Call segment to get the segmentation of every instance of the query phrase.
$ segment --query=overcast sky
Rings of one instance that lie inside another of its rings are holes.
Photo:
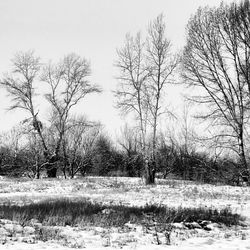
[[[149,22],[162,12],[165,16],[168,37],[172,42],[174,49],[179,50],[185,43],[185,27],[191,15],[195,13],[198,7],[207,5],[216,6],[220,5],[221,0],[97,0],[0,0],[0,74],[10,70],[10,60],[16,51],[34,50],[44,63],[50,59],[56,61],[69,53],[74,52],[91,60],[92,75],[91,79],[102,87],[103,93],[99,95],[94,95],[81,102],[78,108],[78,112],[83,112],[91,119],[100,120],[112,134],[118,130],[123,121],[118,112],[114,107],[114,100],[111,91],[115,89],[117,83],[115,79],[116,71],[113,65],[116,58],[116,48],[121,47],[124,41],[125,34],[129,32],[133,34],[140,30],[144,32]],[[3,89],[0,89],[0,130],[6,130],[23,119],[23,113],[16,111],[10,113],[6,111],[10,100]],[[175,100],[174,106],[180,104],[180,88],[171,87],[169,91],[169,101]],[[46,119],[46,109],[43,103],[38,107],[41,111],[42,119]]]

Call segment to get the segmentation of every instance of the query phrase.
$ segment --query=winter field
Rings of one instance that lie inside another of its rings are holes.
[[[171,179],[165,180],[157,179],[156,185],[145,186],[142,179],[138,178],[114,177],[89,177],[71,180],[58,179],[54,180],[50,179],[35,180],[23,179],[9,179],[3,177],[0,182],[0,250],[45,250],[82,248],[87,249],[179,249],[187,250],[192,249],[223,249],[227,250],[250,249],[250,187],[218,186]],[[231,223],[234,219],[229,219],[231,212],[242,216],[236,226]],[[165,206],[169,209],[171,216],[165,213]],[[84,211],[85,215],[81,218],[79,211]],[[205,213],[204,211],[214,211],[218,212]],[[173,211],[180,211],[179,215]]]

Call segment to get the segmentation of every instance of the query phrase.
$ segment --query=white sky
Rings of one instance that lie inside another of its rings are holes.
[[[117,73],[113,65],[116,58],[116,48],[122,47],[126,32],[134,34],[138,31],[145,31],[147,24],[162,12],[165,16],[168,38],[172,41],[174,48],[181,49],[185,42],[185,27],[191,14],[194,14],[198,7],[208,5],[212,6],[221,4],[219,0],[99,0],[0,0],[0,74],[10,70],[10,60],[16,51],[26,51],[32,49],[45,62],[51,59],[56,62],[66,54],[73,52],[85,57],[91,61],[92,69],[92,80],[103,88],[103,93],[99,95],[94,95],[81,102],[78,108],[80,112],[86,113],[89,119],[100,120],[111,134],[116,133],[119,129],[123,122],[118,112],[114,107],[114,100],[111,90],[115,89],[117,84],[114,77]],[[0,131],[6,130],[23,119],[24,114],[17,110],[10,112],[5,111],[11,101],[6,96],[6,92],[1,88],[0,93]],[[169,91],[169,100],[174,102],[173,106],[181,105],[180,87],[171,87]],[[45,120],[47,111],[42,102],[39,107],[43,119]]]

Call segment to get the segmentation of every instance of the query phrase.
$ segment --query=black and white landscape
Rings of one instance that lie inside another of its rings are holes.
[[[223,249],[227,250],[250,249],[250,91],[250,0],[210,0],[171,1],[167,0],[52,0],[10,0],[0,2],[0,117],[0,249],[6,250],[78,249]]]

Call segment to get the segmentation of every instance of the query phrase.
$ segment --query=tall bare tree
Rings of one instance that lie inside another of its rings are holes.
[[[187,27],[187,43],[185,47],[182,59],[182,75],[186,83],[192,86],[199,88],[197,95],[191,99],[200,104],[205,104],[207,108],[206,111],[200,118],[212,120],[212,124],[217,126],[217,132],[216,136],[225,139],[230,143],[227,147],[237,152],[243,169],[248,170],[245,152],[245,139],[246,125],[249,119],[249,71],[249,67],[246,66],[249,64],[249,40],[244,40],[249,34],[249,29],[244,28],[244,24],[238,10],[238,5],[234,4],[228,5],[222,4],[217,8],[200,8],[195,15],[190,20]],[[239,36],[244,35],[243,41]],[[238,30],[242,28],[243,32]]]
[[[117,51],[118,59],[116,65],[118,67],[120,74],[118,78],[120,85],[116,93],[118,108],[120,108],[127,113],[133,111],[139,123],[141,139],[141,147],[144,160],[146,183],[150,184],[155,182],[154,171],[155,173],[155,161],[157,130],[160,115],[165,111],[162,106],[163,91],[170,79],[177,64],[177,58],[171,56],[170,49],[170,42],[165,36],[165,25],[163,15],[159,15],[154,21],[150,23],[148,30],[148,34],[145,42],[143,42],[140,33],[134,39],[131,35],[127,35],[125,44],[121,49]],[[148,129],[152,128],[152,132]],[[151,141],[148,140],[152,137]]]
[[[152,139],[152,148],[153,168],[156,169],[156,161],[155,157],[156,157],[157,136],[159,119],[162,114],[167,112],[166,108],[162,107],[162,99],[165,98],[164,92],[167,84],[174,82],[172,77],[178,63],[178,57],[172,54],[171,49],[171,42],[167,39],[166,34],[166,27],[163,14],[160,14],[157,18],[150,23],[148,28],[147,45],[147,66],[150,73],[149,83],[147,85],[148,106],[149,108],[151,117],[150,122],[152,126],[153,130]]]
[[[44,67],[42,77],[40,77],[41,69],[40,59],[35,56],[33,52],[21,52],[16,55],[12,61],[13,65],[13,70],[10,74],[6,74],[0,82],[3,87],[5,88],[12,99],[13,104],[9,109],[22,109],[28,112],[32,119],[34,129],[38,134],[43,146],[45,159],[45,163],[47,167],[47,173],[49,177],[56,177],[57,169],[54,165],[58,160],[62,145],[62,141],[68,126],[70,119],[70,112],[74,106],[78,104],[87,94],[100,92],[100,90],[97,86],[90,84],[88,78],[90,74],[90,63],[85,59],[73,54],[64,57],[62,61],[57,64]],[[38,113],[34,105],[35,87],[35,82],[40,79],[47,83],[50,88],[50,92],[45,96],[52,108],[53,118],[51,121],[57,132],[55,137],[56,141],[54,148],[50,148],[46,142],[42,124],[38,118]]]
[[[57,161],[60,156],[60,151],[62,148],[62,143],[65,133],[68,128],[70,124],[70,112],[74,106],[78,104],[85,96],[91,93],[99,93],[100,91],[99,87],[90,83],[88,79],[90,75],[90,66],[89,62],[85,59],[75,54],[70,54],[65,56],[62,61],[54,65],[50,64],[43,69],[41,80],[46,83],[47,83],[50,89],[49,93],[45,95],[46,99],[50,104],[52,108],[53,113],[52,117],[54,125],[57,131],[57,137],[56,142],[55,149],[53,153],[53,161]],[[57,168],[55,167],[50,168],[48,173],[50,177],[55,177]]]
[[[38,133],[43,145],[44,151],[47,152],[48,150],[47,146],[45,142],[44,137],[42,133],[42,126],[41,122],[37,118],[38,113],[36,109],[34,103],[34,99],[35,93],[34,82],[39,78],[39,72],[41,68],[40,58],[36,57],[33,51],[29,51],[27,52],[20,52],[16,54],[12,61],[13,67],[11,74],[7,74],[0,80],[0,84],[5,88],[12,99],[12,104],[9,109],[12,110],[17,109],[21,109],[27,111],[31,117],[34,130]],[[29,120],[27,118],[24,122]]]
[[[119,75],[117,78],[120,84],[115,94],[117,101],[117,107],[125,114],[132,112],[135,114],[135,118],[139,124],[139,133],[140,150],[145,163],[145,170],[146,174],[149,171],[146,162],[148,157],[146,140],[148,123],[148,107],[146,95],[146,86],[147,80],[149,76],[149,72],[147,67],[145,63],[145,44],[142,40],[140,32],[138,33],[135,38],[127,34],[124,46],[120,49],[117,50],[117,54],[118,58],[115,65],[119,70]]]

